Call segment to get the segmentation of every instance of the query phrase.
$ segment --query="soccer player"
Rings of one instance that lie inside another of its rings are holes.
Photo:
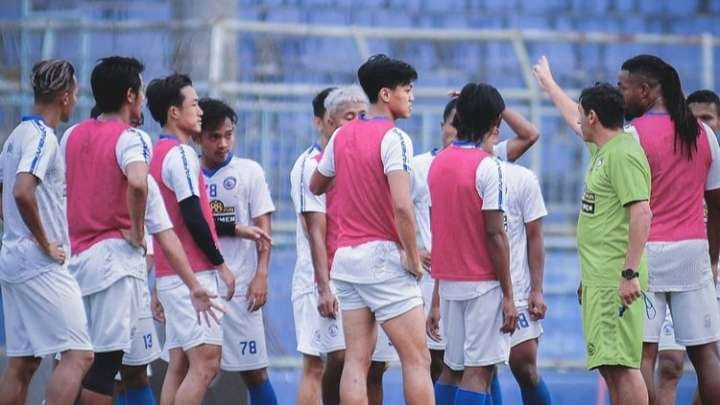
[[[418,77],[416,71],[408,63],[375,54],[358,69],[359,81],[371,104],[367,115],[362,115],[339,129],[330,140],[310,181],[310,190],[317,195],[324,194],[334,180],[338,225],[337,250],[333,259],[331,276],[341,309],[346,346],[345,360],[340,387],[342,403],[347,405],[367,403],[366,381],[379,322],[397,351],[402,365],[405,400],[416,405],[434,403],[429,372],[429,353],[425,345],[422,300],[417,281],[423,274],[415,238],[415,226],[410,191],[410,159],[412,155],[412,144],[408,136],[395,125],[395,119],[410,117],[413,98],[412,82]]]
[[[173,74],[164,78],[153,80],[147,88],[148,106],[153,117],[162,127],[163,134],[154,149],[155,157],[150,166],[150,173],[158,184],[168,213],[197,278],[202,286],[214,295],[217,289],[217,276],[221,279],[227,288],[226,300],[234,295],[235,277],[225,264],[224,259],[218,248],[217,238],[209,200],[197,155],[187,143],[200,134],[202,111],[198,104],[198,97],[188,76],[180,74]],[[215,323],[211,323],[206,315],[206,324],[202,325],[191,304],[191,291],[172,270],[169,259],[163,251],[156,249],[155,258],[158,297],[163,306],[166,319],[166,338],[165,347],[169,350],[170,360],[161,395],[161,404],[200,404],[209,385],[219,369],[223,338],[221,321],[215,316]]]
[[[147,173],[150,156],[150,139],[143,131],[129,127],[129,123],[140,116],[144,100],[142,75],[143,65],[136,59],[115,56],[101,59],[92,71],[91,84],[96,104],[101,114],[101,119],[87,119],[67,130],[60,145],[67,161],[67,206],[72,255],[69,265],[70,271],[78,281],[85,302],[91,339],[95,352],[95,359],[84,380],[80,403],[111,404],[115,376],[121,365],[124,352],[129,350],[139,314],[146,274],[144,255],[144,217],[147,194]]]
[[[199,105],[202,110],[202,131],[197,142],[202,148],[201,165],[219,238],[220,249],[236,280],[235,297],[227,304],[223,325],[223,345],[221,365],[222,370],[240,373],[250,393],[250,403],[254,405],[277,403],[274,390],[269,380],[267,371],[268,361],[262,310],[267,298],[267,282],[271,243],[271,213],[275,210],[262,167],[255,161],[234,156],[236,113],[226,103],[213,99],[201,99]]]
[[[430,166],[435,157],[442,149],[433,149],[432,151],[417,155],[412,160],[412,194],[416,220],[420,236],[421,247],[420,251],[425,265],[429,264],[431,247],[431,238],[429,208],[429,194],[427,184],[427,177]],[[495,156],[504,161],[514,161],[524,154],[540,137],[536,127],[523,125],[522,129],[518,128],[517,136],[499,143],[492,148]],[[438,307],[428,323],[428,337],[427,342],[431,355],[431,375],[434,383],[438,379],[442,370],[445,344],[442,331],[442,325],[440,321],[440,311]],[[441,141],[443,150],[456,138],[457,131],[452,124],[455,116],[455,108],[458,98],[453,98],[447,104],[443,112],[443,119],[441,123]],[[421,285],[426,314],[431,315],[434,283],[431,277],[425,276]],[[503,114],[512,114],[511,110],[506,108]],[[511,120],[507,122],[521,122]]]
[[[327,362],[322,378],[322,400],[325,405],[340,404],[339,387],[344,362],[345,344],[341,318],[338,314],[338,303],[330,283],[329,269],[337,247],[337,212],[333,190],[329,190],[325,195],[316,196],[310,192],[308,183],[333,132],[367,111],[368,107],[367,97],[358,85],[320,91],[313,101],[315,124],[320,134],[320,140],[297,159],[291,173],[292,198],[299,216],[297,234],[298,258],[293,279],[293,289],[296,332],[298,336],[298,347],[304,357],[319,361],[322,369],[320,354],[326,354]],[[397,353],[383,331],[379,330],[368,373],[367,388],[369,404],[381,404],[383,399],[382,380],[388,361],[397,361]],[[303,397],[303,403],[317,403],[313,397]],[[309,387],[300,394],[311,395]]]
[[[62,122],[67,122],[76,106],[78,89],[74,67],[67,61],[54,59],[40,62],[33,67],[31,79],[34,96],[33,115],[25,117],[6,140],[0,155],[0,186],[3,227],[2,248],[0,252],[0,284],[2,292],[8,363],[0,381],[0,404],[25,404],[31,378],[45,355],[58,352],[64,353],[62,359],[54,370],[47,385],[45,397],[47,404],[72,404],[78,395],[83,377],[93,361],[92,346],[89,337],[85,312],[78,283],[68,272],[66,259],[71,251],[67,229],[65,191],[65,166],[54,129]]]
[[[716,93],[710,90],[699,90],[690,94],[687,98],[687,104],[694,116],[709,126],[714,131],[716,136],[720,133],[720,99]]]
[[[720,361],[715,343],[720,337],[720,315],[716,305],[713,277],[717,272],[718,252],[720,248],[720,166],[717,162],[720,150],[711,129],[693,117],[684,97],[678,75],[672,66],[652,55],[639,55],[624,62],[619,75],[619,87],[625,99],[627,116],[649,161],[652,175],[652,193],[650,201],[653,215],[651,229],[646,248],[650,273],[647,298],[649,308],[645,324],[642,369],[651,402],[654,403],[654,375],[658,341],[666,309],[669,305],[672,314],[683,314],[672,317],[677,343],[685,346],[698,376],[701,397],[706,401],[720,396]],[[553,80],[547,60],[543,58],[534,68],[535,75],[558,107],[566,121],[577,131],[577,112],[571,112],[574,103]],[[703,192],[708,211],[707,225],[703,222]]]
[[[497,144],[502,113],[505,108],[504,102],[496,89],[489,85],[470,83],[465,86],[458,97],[454,122],[457,131],[456,140],[436,157],[431,166],[428,177],[431,207],[432,254],[431,263],[433,278],[438,280],[437,287],[442,302],[441,309],[446,332],[445,366],[436,386],[436,400],[438,404],[482,404],[490,400],[490,386],[497,364],[508,360],[510,345],[510,333],[516,328],[517,314],[514,302],[509,265],[509,250],[507,237],[504,230],[504,177],[502,164],[492,156],[493,146]],[[463,373],[459,382],[456,374]]]

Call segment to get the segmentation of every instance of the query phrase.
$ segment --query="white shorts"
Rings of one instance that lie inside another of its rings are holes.
[[[715,295],[715,288],[713,284],[709,284],[699,289],[691,291],[646,293],[647,298],[646,307],[646,320],[644,326],[644,342],[658,343],[665,318],[666,308],[670,309],[673,321],[674,331],[677,344],[684,346],[691,346],[700,345],[720,340],[720,314]]]
[[[452,370],[459,371],[467,367],[476,367],[493,365],[508,361],[510,346],[510,335],[500,332],[503,323],[502,302],[502,293],[500,288],[496,287],[475,298],[464,300],[444,300],[441,306],[442,318],[446,331],[453,331],[446,336],[447,341],[444,357],[444,363]]]
[[[190,298],[190,291],[177,275],[171,275],[158,278],[156,286],[159,299],[164,308],[166,337],[164,348],[168,351],[172,349],[181,348],[186,351],[202,344],[209,344],[221,346],[223,342],[223,327],[219,325],[209,316],[209,326],[204,316],[200,315],[201,323],[197,322],[197,313],[192,305]],[[217,294],[218,287],[215,271],[205,271],[195,273],[199,283],[212,294]],[[215,311],[218,319],[222,323],[222,313]],[[216,299],[215,304],[222,306],[220,299]]]
[[[19,283],[1,282],[7,357],[23,357],[30,356],[39,357],[68,350],[93,350],[88,329],[86,314],[78,284],[65,267],[59,265],[55,268]]]
[[[425,315],[427,316],[431,310],[432,297],[434,286],[434,281],[429,275],[425,275],[420,284],[423,299]],[[444,335],[444,330],[443,323],[440,321],[439,330],[439,334],[442,340],[439,342],[427,337],[427,345],[430,350],[434,350],[441,351],[445,350],[446,343]]]
[[[539,338],[543,334],[543,329],[540,321],[531,319],[527,306],[521,306],[517,308],[518,315],[516,331],[511,336],[511,348],[530,340]]]
[[[146,282],[141,294],[139,316],[136,324],[130,349],[123,357],[123,365],[132,366],[139,366],[149,364],[159,358],[162,350],[155,326],[150,306],[151,302],[150,293]]]
[[[334,319],[321,317],[317,309],[317,293],[313,292],[302,295],[293,300],[293,305],[295,320],[296,335],[298,342],[298,351],[306,355],[317,356],[345,349],[345,344],[341,313]],[[399,357],[384,331],[379,327],[376,346],[372,357],[372,361],[384,362],[389,361],[398,361]]]
[[[684,351],[686,350],[684,346],[677,344],[675,337],[673,323],[671,315],[669,308],[666,311],[666,316],[663,323],[659,340],[658,347],[658,351]]]
[[[397,276],[381,282],[373,283],[352,283],[339,280],[332,280],[342,310],[352,310],[366,308],[373,312],[376,320],[381,323],[401,315],[419,306],[423,306],[422,295],[417,280],[406,271]]]
[[[108,352],[122,350],[126,352],[130,350],[136,327],[141,311],[141,301],[143,294],[147,289],[147,281],[130,276],[126,276],[118,280],[105,289],[83,297],[85,308],[88,318],[89,331],[94,349],[96,353]]]
[[[225,371],[246,371],[263,369],[269,366],[262,309],[252,312],[247,311],[248,303],[244,294],[240,295],[236,294],[230,301],[225,303],[225,315],[223,319],[223,345],[221,363],[221,369]]]

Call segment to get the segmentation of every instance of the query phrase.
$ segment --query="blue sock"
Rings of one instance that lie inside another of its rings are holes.
[[[154,396],[152,391],[149,385],[145,386],[145,387],[137,389],[133,388],[123,390],[119,396],[118,405],[126,404],[129,405],[154,405],[156,404]],[[125,402],[122,402],[124,396]]]
[[[489,393],[468,391],[458,388],[456,393],[454,405],[488,405],[491,398]]]
[[[271,382],[268,380],[260,384],[248,387],[249,392],[250,396],[250,405],[277,405],[277,399],[273,388]]]
[[[120,390],[117,396],[116,400],[114,404],[117,405],[128,405],[126,391],[124,390]]]
[[[528,389],[521,389],[522,400],[524,405],[551,405],[551,398],[547,387],[545,383],[541,378],[536,386]]]
[[[440,382],[436,382],[435,387],[434,386],[436,405],[453,405],[455,401],[455,396],[458,389],[457,386],[445,384]]]
[[[492,405],[502,405],[502,398],[500,385],[498,376],[496,372],[491,382],[490,392],[492,401]]]

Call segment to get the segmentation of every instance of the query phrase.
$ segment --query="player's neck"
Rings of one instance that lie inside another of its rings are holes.
[[[374,117],[384,117],[390,119],[394,123],[396,117],[395,116],[388,105],[379,102],[377,103],[370,104],[367,115],[371,118]]]
[[[162,129],[162,133],[170,134],[176,136],[179,142],[184,144],[188,144],[190,139],[191,139],[192,135],[187,132],[183,130],[174,122],[168,121]]]
[[[59,107],[51,104],[50,105],[42,104],[35,104],[32,111],[34,115],[41,116],[43,121],[48,127],[55,128],[60,124],[61,111]]]
[[[600,128],[593,138],[593,143],[600,149],[605,145],[611,140],[622,133],[622,130],[618,129],[614,129]]]
[[[121,121],[126,124],[130,125],[131,119],[130,115],[130,110],[127,108],[121,108],[118,112],[104,112],[97,118],[104,121],[116,119]]]

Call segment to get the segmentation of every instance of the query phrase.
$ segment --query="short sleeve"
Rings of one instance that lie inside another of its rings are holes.
[[[705,190],[714,190],[720,188],[720,146],[718,145],[718,141],[714,133],[710,127],[703,123],[702,125],[705,130],[711,154],[711,161],[705,185]]]
[[[261,166],[255,162],[253,162],[252,174],[250,191],[250,195],[248,200],[250,204],[249,210],[251,218],[256,218],[262,215],[275,211],[275,207],[273,203],[264,172]]]
[[[73,131],[77,126],[79,124],[75,124],[66,130],[63,135],[61,140],[60,141],[60,151],[63,158],[65,160],[67,143],[68,142],[69,138]]]
[[[22,143],[22,148],[19,162],[16,173],[30,173],[42,181],[46,174],[48,168],[58,152],[58,144],[56,139],[52,130],[39,123],[32,121],[32,125],[34,125],[34,130],[28,132],[28,137]]]
[[[523,176],[522,180],[523,187],[521,204],[522,204],[523,219],[525,223],[531,222],[543,217],[547,216],[547,212],[538,178],[535,174],[528,170]]]
[[[639,144],[635,143],[632,147],[623,149],[618,149],[616,154],[608,157],[608,173],[612,186],[616,193],[620,202],[624,206],[633,202],[650,200],[650,170],[646,157]]]
[[[311,192],[309,188],[310,179],[318,164],[314,158],[306,156],[300,176],[299,193],[300,201],[298,213],[309,212],[313,212],[326,213],[326,204],[325,195],[316,195]]]
[[[149,164],[151,157],[151,144],[150,137],[143,131],[133,128],[128,128],[122,133],[117,142],[115,151],[117,162],[123,174],[127,175],[127,167],[132,163],[140,162]]]
[[[493,147],[493,152],[496,158],[497,158],[503,161],[508,161],[507,157],[508,151],[508,141],[506,140],[501,142],[500,142]]]
[[[381,143],[381,158],[384,169],[384,173],[401,170],[407,172],[411,172],[411,164],[410,160],[413,155],[413,146],[409,137],[405,132],[395,126],[385,134]]]
[[[339,129],[334,132],[324,150],[323,156],[318,164],[317,169],[319,173],[326,177],[334,177],[336,172],[335,170],[334,155],[334,142],[339,130]]]
[[[199,187],[199,178],[200,168],[199,161],[193,149],[187,145],[177,145],[166,155],[162,164],[162,180],[174,193],[178,202],[182,201],[192,196],[200,196]]]
[[[148,189],[145,219],[147,233],[154,234],[173,228],[173,226],[165,207],[159,187],[153,177],[148,175]]]
[[[476,189],[483,202],[483,210],[498,210],[505,211],[505,179],[504,166],[499,159],[488,157],[482,160],[476,171]]]

